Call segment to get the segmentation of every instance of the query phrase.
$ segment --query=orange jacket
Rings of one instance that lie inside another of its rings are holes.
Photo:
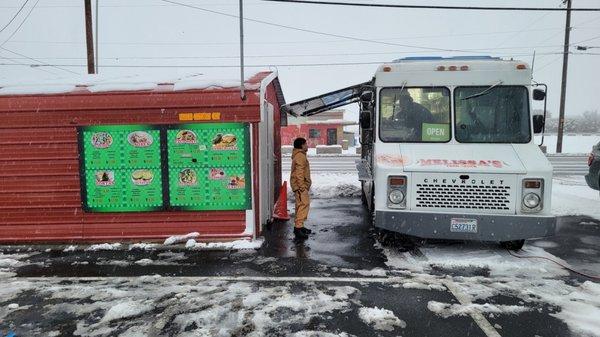
[[[290,183],[291,187],[294,192],[298,191],[309,190],[311,186],[312,182],[310,176],[310,167],[307,158],[306,154],[303,150],[299,149],[294,149],[292,155],[292,161]]]

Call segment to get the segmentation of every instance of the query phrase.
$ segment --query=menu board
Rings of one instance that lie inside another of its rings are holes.
[[[163,208],[161,164],[161,145],[160,130],[152,126],[140,125],[124,125],[122,126],[95,126],[82,128],[80,136],[83,152],[83,160],[84,204],[85,210],[101,212],[139,211],[149,211]]]
[[[169,209],[184,210],[243,210],[251,208],[249,126],[245,123],[200,123],[164,127],[144,125],[95,126],[80,128],[80,143],[82,175],[82,198],[85,211],[104,212],[148,211]]]
[[[208,123],[198,124],[179,125],[167,131],[168,144],[169,186],[170,205],[189,210],[242,210],[250,207],[251,196],[249,187],[246,183],[249,179],[250,170],[249,159],[249,138],[248,125],[243,123]]]

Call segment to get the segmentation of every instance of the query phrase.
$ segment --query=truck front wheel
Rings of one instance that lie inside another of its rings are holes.
[[[525,240],[515,240],[511,241],[508,241],[500,242],[500,245],[504,248],[509,250],[516,251],[520,250],[523,247]]]

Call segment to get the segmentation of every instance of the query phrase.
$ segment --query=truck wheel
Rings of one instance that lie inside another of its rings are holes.
[[[503,248],[514,251],[518,251],[518,250],[522,249],[523,246],[525,242],[525,240],[514,240],[512,241],[508,241],[500,242],[500,244]]]

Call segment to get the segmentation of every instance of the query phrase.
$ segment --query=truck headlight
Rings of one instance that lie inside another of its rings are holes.
[[[394,204],[399,204],[403,202],[405,198],[405,194],[400,190],[392,190],[389,194],[389,200]]]
[[[541,200],[540,196],[535,193],[531,192],[526,194],[523,198],[523,203],[527,208],[534,209],[539,206]]]
[[[406,201],[408,182],[407,176],[388,176],[388,189],[387,191],[388,195],[387,206],[394,209],[405,209],[407,201]]]
[[[522,212],[527,213],[533,213],[540,212],[543,208],[544,179],[534,178],[528,178],[522,180],[522,204],[521,208]]]

